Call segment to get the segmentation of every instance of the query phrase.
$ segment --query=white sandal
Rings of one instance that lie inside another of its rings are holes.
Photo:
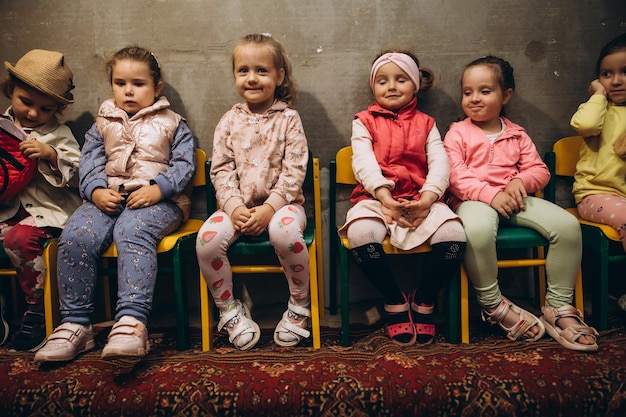
[[[566,305],[557,308],[546,306],[542,307],[543,316],[540,318],[549,334],[559,343],[566,348],[578,351],[590,352],[594,352],[598,350],[598,346],[595,342],[599,334],[596,329],[586,324],[582,319],[582,312],[571,305]],[[579,323],[578,325],[572,325],[562,329],[556,323],[560,318],[571,317],[576,319]],[[589,336],[594,339],[594,343],[590,345],[583,344],[577,341],[582,336]]]
[[[303,338],[308,338],[311,332],[307,330],[308,320],[311,316],[311,312],[309,308],[288,303],[288,310],[284,312],[282,318],[276,326],[274,334],[274,340],[277,345],[284,347],[288,347],[295,346],[300,343]],[[301,318],[304,317],[299,323],[293,323],[289,318],[297,319]]]
[[[248,307],[239,300],[235,300],[235,307],[231,306],[224,314],[220,314],[220,320],[217,327],[219,332],[225,327],[229,336],[229,340],[237,349],[244,351],[249,349],[256,345],[260,338],[260,329],[257,323],[252,320]],[[240,342],[245,339],[241,336],[252,334],[252,339],[246,342]]]
[[[502,301],[494,311],[490,313],[483,308],[481,312],[481,316],[483,320],[493,325],[497,324],[501,328],[507,332],[506,337],[513,341],[520,339],[531,342],[538,340],[544,336],[545,332],[545,325],[536,316],[514,304],[504,297],[502,297]],[[510,310],[519,316],[520,320],[510,328],[504,327],[503,322]],[[534,337],[530,338],[524,336],[530,329],[535,326],[539,327],[539,332]]]

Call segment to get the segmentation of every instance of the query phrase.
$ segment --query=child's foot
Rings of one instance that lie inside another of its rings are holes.
[[[386,330],[393,343],[402,346],[414,345],[416,338],[415,328],[411,317],[410,308],[406,295],[402,294],[406,303],[400,304],[385,304],[384,309],[387,314],[387,325]]]
[[[422,344],[431,344],[435,335],[435,326],[433,322],[432,315],[434,308],[433,304],[416,303],[414,300],[415,298],[415,291],[410,295],[411,313],[415,329],[417,343]]]
[[[288,302],[288,310],[284,312],[282,318],[276,326],[274,334],[274,340],[277,345],[285,347],[294,346],[300,343],[303,338],[308,338],[311,333],[307,330],[308,320],[311,316],[311,312],[308,306],[299,306]]]
[[[499,305],[494,308],[483,308],[481,312],[482,319],[492,324],[496,324],[507,332],[507,338],[514,341],[520,339],[527,341],[535,341],[543,337],[545,330],[544,324],[535,316],[529,312],[519,307],[503,297]]]
[[[45,323],[44,316],[45,315],[28,310],[24,315],[20,329],[15,335],[11,343],[10,350],[21,352],[35,352],[41,348],[46,342]]]
[[[567,305],[557,308],[546,306],[542,308],[543,315],[541,319],[545,326],[549,334],[563,346],[569,349],[580,351],[598,351],[598,346],[596,340],[599,335],[595,328],[588,326],[582,319],[582,313],[574,307],[569,305]]]
[[[220,313],[220,320],[218,324],[218,331],[222,331],[222,328],[226,329],[229,336],[229,341],[238,349],[244,351],[252,348],[258,341],[260,337],[260,329],[257,323],[252,320],[248,307],[239,300],[235,300],[233,303]]]
[[[126,315],[120,318],[113,326],[109,334],[107,343],[104,347],[102,353],[102,358],[108,359],[112,359],[132,357],[143,357],[150,351],[150,345],[148,339],[148,333],[145,324],[134,317]]]

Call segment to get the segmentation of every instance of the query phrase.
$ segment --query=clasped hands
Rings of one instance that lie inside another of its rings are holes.
[[[236,208],[231,215],[231,220],[236,230],[240,231],[244,235],[258,236],[267,228],[271,219],[274,214],[274,209],[268,203],[250,208],[242,205]]]
[[[435,193],[426,191],[419,196],[419,199],[412,199],[398,198],[396,201],[390,194],[380,196],[379,200],[382,204],[382,212],[386,219],[388,224],[395,222],[402,227],[414,229],[418,227],[430,213],[430,208],[437,197]]]

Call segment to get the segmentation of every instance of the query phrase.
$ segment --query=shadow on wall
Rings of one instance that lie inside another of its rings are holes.
[[[186,109],[184,105],[181,97],[177,90],[172,87],[172,85],[165,83],[162,93],[162,95],[166,97],[170,103],[170,109],[175,112],[181,115],[182,117],[187,118]],[[199,147],[199,139],[195,134],[193,126],[189,125],[191,130],[194,135],[194,143],[195,147]]]
[[[81,148],[84,144],[85,134],[92,126],[95,121],[94,116],[88,112],[83,112],[77,119],[73,120],[67,120],[64,122],[70,129],[74,135]]]
[[[338,130],[329,117],[322,103],[317,99],[315,95],[305,91],[298,91],[297,109],[300,115],[309,146],[314,155],[320,159],[320,166],[327,167],[330,159],[333,158],[338,150],[349,142],[349,138],[343,138]]]
[[[457,102],[444,91],[435,87],[434,89],[427,91],[422,91],[418,93],[418,109],[424,113],[434,118],[437,124],[437,127],[443,140],[451,124],[462,119],[463,114]]]

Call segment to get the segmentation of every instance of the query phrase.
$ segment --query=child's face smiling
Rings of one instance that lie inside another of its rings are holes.
[[[610,54],[604,57],[601,62],[599,76],[599,81],[606,91],[608,99],[617,104],[622,104],[626,103],[626,49]]]
[[[156,98],[160,93],[162,89],[162,81],[155,87],[153,79],[148,66],[146,63],[129,59],[124,59],[116,62],[112,69],[112,88],[116,105],[125,111],[130,114],[135,114],[140,110],[153,104]]]
[[[394,63],[390,62],[381,66],[376,73],[374,80],[374,96],[377,103],[388,110],[395,111],[407,104],[414,98],[417,92],[415,85],[407,74]]]
[[[509,100],[512,94],[512,90],[510,89],[503,91],[495,76],[492,69],[485,65],[476,65],[466,69],[463,75],[462,82],[462,107],[464,112],[472,121],[484,131],[488,133],[496,133],[500,131],[501,125],[499,117],[501,109]]]
[[[236,89],[238,93],[247,103],[250,111],[260,114],[263,113],[271,107],[274,101],[275,91],[277,86],[281,85],[284,79],[284,68],[277,69],[274,64],[271,53],[266,49],[268,47],[251,44],[245,44],[236,48],[233,55],[234,61],[234,74]]]
[[[45,124],[54,116],[59,107],[58,103],[49,97],[33,89],[19,85],[15,85],[11,97],[11,104],[16,124],[21,127],[32,128]]]

